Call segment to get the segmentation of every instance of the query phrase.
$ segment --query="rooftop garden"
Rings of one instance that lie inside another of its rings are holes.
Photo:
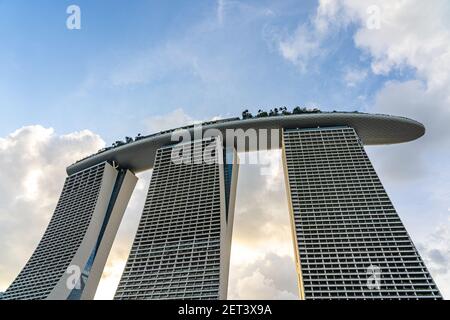
[[[321,113],[321,110],[317,109],[318,108],[309,109],[305,107],[301,107],[297,106],[290,111],[285,107],[270,109],[268,112],[260,109],[256,115],[254,117],[247,109],[242,112],[242,118],[243,120],[247,119],[256,118],[268,117],[284,115],[310,114],[313,113]]]
[[[281,107],[268,110],[270,111],[265,111],[260,108],[255,116],[247,109],[242,112],[242,117],[240,118],[236,117],[236,118],[223,119],[214,121],[210,121],[202,123],[202,125],[206,125],[230,121],[242,120],[267,117],[282,116],[323,113],[321,110],[317,108],[308,109],[310,108],[296,106],[290,111],[285,107]],[[183,127],[164,131],[144,136],[140,134],[133,138],[128,136],[123,139],[125,140],[119,140],[115,141],[112,145],[104,148],[98,151],[97,154],[125,145],[147,138],[167,133],[172,132],[179,129],[189,129],[195,125],[190,125]],[[83,160],[92,156],[92,155],[78,161],[77,162],[83,161]],[[351,113],[358,113],[358,111],[355,111]],[[332,111],[333,113],[338,111]],[[323,112],[328,113],[330,112]]]
[[[296,106],[290,111],[285,107],[276,108],[265,111],[260,109],[254,117],[247,109],[242,112],[242,120],[254,118],[270,117],[274,116],[287,115],[308,114],[315,113],[321,113],[321,110],[316,108],[310,109],[303,107]],[[134,138],[126,136],[124,141],[120,140],[113,143],[111,147],[104,149],[109,149],[117,147],[136,141],[149,137],[150,136],[143,136],[139,134]],[[229,121],[234,120],[239,120],[239,118],[229,118],[231,119],[226,119],[214,121],[210,121],[203,123],[203,125]],[[168,130],[154,134],[157,135],[163,133],[172,132],[178,129]],[[192,126],[187,126],[182,128],[188,128]]]

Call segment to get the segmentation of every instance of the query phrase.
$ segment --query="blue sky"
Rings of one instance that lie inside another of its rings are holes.
[[[372,161],[400,215],[442,291],[450,298],[450,164],[450,109],[450,3],[446,0],[436,0],[431,3],[418,0],[254,1],[223,0],[202,1],[10,0],[0,0],[0,166],[14,168],[0,173],[0,242],[4,253],[0,259],[0,292],[6,288],[29,257],[48,223],[65,175],[64,167],[85,155],[126,136],[148,133],[198,120],[239,116],[244,109],[254,112],[279,106],[310,106],[326,110],[365,111],[407,116],[425,123],[427,134],[417,141],[400,145],[367,148]],[[271,177],[262,180],[255,168],[240,171],[240,188],[249,191],[237,199],[236,218],[243,227],[237,227],[231,270],[231,297],[249,298],[267,291],[265,298],[294,298],[296,293],[291,284],[296,280],[292,268],[283,272],[288,276],[279,279],[270,265],[292,261],[292,248],[285,236],[289,231],[279,155],[271,155],[275,162]],[[110,297],[121,273],[143,205],[148,174],[143,176],[125,217],[103,278],[102,297]],[[81,8],[81,30],[66,29],[67,8],[72,3]],[[369,28],[370,9],[374,4],[379,11],[380,28]],[[246,206],[244,197],[253,198],[258,205],[253,207]],[[268,237],[275,245],[267,247]],[[255,285],[266,283],[264,289]]]
[[[147,130],[141,119],[182,108],[195,118],[238,116],[245,106],[255,111],[260,107],[310,105],[318,105],[325,109],[352,110],[364,108],[384,79],[376,76],[369,76],[360,86],[349,89],[342,78],[347,68],[369,67],[370,61],[353,46],[351,26],[328,39],[329,52],[324,56],[315,57],[306,71],[300,71],[280,55],[276,46],[277,39],[295,30],[300,21],[307,21],[316,8],[315,1],[275,3],[256,1],[241,3],[225,2],[223,13],[218,13],[218,4],[213,1],[177,2],[131,1],[125,5],[119,1],[77,1],[82,13],[82,30],[69,30],[64,26],[67,16],[65,9],[74,1],[0,1],[0,35],[2,39],[0,83],[2,116],[0,134],[6,134],[23,125],[37,123],[55,128],[60,134],[88,128],[98,133],[108,141]],[[114,81],[122,73],[131,77],[129,82]]]

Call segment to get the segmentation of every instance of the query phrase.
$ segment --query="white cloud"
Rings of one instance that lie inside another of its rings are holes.
[[[157,132],[166,130],[176,128],[195,123],[202,122],[199,120],[195,120],[189,115],[185,113],[183,109],[179,108],[174,110],[167,114],[162,115],[158,115],[150,117],[144,120],[144,122],[149,132]]]
[[[357,27],[354,37],[355,45],[372,58],[372,72],[386,74],[391,71],[411,68],[416,71],[416,79],[403,82],[395,81],[388,81],[376,95],[372,111],[410,117],[424,123],[427,131],[426,135],[417,142],[397,147],[389,153],[377,153],[386,160],[382,170],[395,176],[407,178],[416,178],[422,173],[430,173],[425,160],[439,162],[441,158],[448,156],[445,150],[449,148],[450,94],[450,11],[450,2],[437,0],[433,5],[418,0],[408,1],[367,1],[341,0],[339,1],[321,1],[314,21],[320,21],[321,28],[330,32],[353,22]],[[367,8],[372,5],[379,6],[381,23],[379,30],[370,30],[366,25],[368,17]],[[426,159],[427,154],[433,154],[432,158]]]
[[[444,284],[450,283],[450,272],[449,268],[450,264],[450,219],[448,219],[446,224],[440,225],[433,233],[429,235],[425,242],[419,244],[418,249],[421,253],[423,258],[439,288],[444,297],[450,297],[450,286]]]
[[[361,69],[347,69],[345,72],[344,76],[344,80],[347,86],[350,87],[354,87],[364,80],[366,79],[367,75],[368,75],[367,70]]]
[[[309,30],[306,25],[302,24],[297,29],[293,35],[284,38],[279,41],[279,49],[283,57],[298,67],[300,71],[305,72],[309,63],[309,60],[322,54],[320,39],[318,33]]]
[[[262,165],[244,164],[240,166],[238,184],[238,193],[236,201],[236,214],[234,230],[236,244],[258,247],[269,250],[276,250],[276,248],[284,248],[284,243],[291,243],[291,235],[283,172],[280,153],[279,151],[267,151],[262,153],[261,157],[265,159],[264,163],[270,163],[270,166]],[[287,252],[282,252],[286,254],[292,250],[290,245]],[[261,171],[264,167],[268,170]]]
[[[21,128],[7,136],[0,139],[0,167],[4,169],[0,171],[0,245],[0,291],[5,290],[14,279],[31,255],[46,228],[59,196],[66,175],[65,170],[68,165],[81,158],[95,152],[104,146],[103,140],[97,135],[87,130],[64,135],[57,135],[53,129],[35,125]]]
[[[351,23],[360,26],[354,36],[355,46],[370,54],[372,58],[372,69],[374,73],[385,74],[394,69],[400,69],[404,67],[411,67],[417,70],[418,75],[427,81],[428,88],[438,88],[442,86],[447,86],[450,80],[450,33],[450,3],[445,0],[437,0],[430,4],[419,0],[403,1],[381,0],[342,0],[336,1],[322,0],[319,5],[315,19],[320,29],[330,31],[340,26],[345,26]],[[380,29],[371,29],[367,27],[367,22],[370,16],[367,9],[371,6],[377,6],[380,10]]]
[[[296,278],[292,277],[294,262],[291,256],[282,256],[273,252],[269,252],[260,258],[255,260],[250,263],[244,264],[236,267],[231,277],[234,283],[230,286],[229,295],[229,299],[269,299],[294,300],[299,299]]]
[[[386,73],[395,68],[400,68],[407,66],[415,68],[419,76],[425,79],[430,89],[449,84],[450,54],[450,31],[449,27],[450,3],[444,0],[438,0],[424,6],[424,1],[380,1],[381,15],[381,30],[370,30],[366,28],[360,28],[355,36],[355,42],[358,47],[368,51],[373,58],[372,68],[375,73]]]
[[[359,26],[354,36],[355,46],[370,55],[372,59],[372,71],[377,74],[386,74],[393,70],[408,67],[414,68],[419,76],[427,81],[428,88],[438,88],[449,85],[450,79],[450,25],[450,3],[445,0],[436,0],[432,4],[417,0],[406,1],[378,0],[320,0],[315,14],[309,22],[300,24],[295,33],[286,40],[280,40],[280,50],[283,57],[304,69],[310,58],[325,52],[325,39],[335,31],[352,24]],[[373,29],[366,27],[372,13],[368,9],[374,6],[379,7],[380,29]]]
[[[442,155],[450,145],[450,141],[448,138],[450,134],[450,128],[448,124],[450,120],[450,110],[448,102],[450,101],[450,91],[444,90],[429,90],[423,82],[415,80],[401,82],[395,81],[387,82],[378,93],[373,107],[375,111],[383,113],[392,113],[412,118],[422,122],[426,128],[426,133],[424,137],[418,140],[421,144],[423,152],[431,152],[430,148],[444,148],[444,150],[436,150],[435,156]],[[450,82],[448,88],[450,90]],[[420,153],[420,150],[415,151]]]
[[[229,299],[298,299],[297,277],[295,268],[293,243],[281,160],[280,151],[260,152],[264,162],[272,164],[261,174],[265,165],[241,165],[239,170],[238,189],[231,256],[229,290]]]

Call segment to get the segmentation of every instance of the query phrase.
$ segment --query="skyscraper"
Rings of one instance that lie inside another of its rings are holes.
[[[283,154],[293,235],[296,246],[296,261],[301,299],[361,298],[389,298],[402,299],[442,298],[440,294],[384,189],[365,151],[361,141],[352,127],[338,127],[290,129],[283,130]]]
[[[137,179],[130,171],[113,167],[110,163],[103,162],[69,176],[66,180],[59,200],[54,213],[46,230],[34,253],[20,273],[3,295],[2,299],[93,299],[99,281],[114,238]]]
[[[220,139],[214,138],[190,142],[180,146],[192,154],[187,163],[173,163],[172,158],[173,146],[169,145],[158,149],[146,202],[134,242],[121,280],[115,296],[116,299],[226,299],[227,292],[228,274],[237,172],[237,156],[235,152],[224,148]],[[204,154],[211,154],[212,163],[205,163]]]

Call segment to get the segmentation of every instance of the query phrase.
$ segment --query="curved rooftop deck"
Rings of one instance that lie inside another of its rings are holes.
[[[353,127],[365,145],[373,145],[392,144],[412,141],[424,135],[426,129],[421,123],[404,117],[376,114],[338,112],[322,113],[299,114],[243,119],[235,118],[203,123],[201,128],[203,132],[209,129],[215,129],[220,130],[225,141],[226,139],[225,129],[253,129],[258,132],[262,129],[268,130],[268,138],[270,142],[270,129],[295,128],[309,128],[343,126]],[[129,169],[136,173],[147,170],[152,168],[156,152],[160,147],[174,143],[171,139],[173,132],[179,129],[188,130],[192,136],[194,132],[194,126],[185,127],[169,130],[143,137],[138,140],[92,155],[68,167],[66,172],[70,175],[104,161],[115,161],[122,167]],[[247,146],[245,151],[257,151],[259,147],[254,148]],[[281,140],[280,134],[276,139]]]

